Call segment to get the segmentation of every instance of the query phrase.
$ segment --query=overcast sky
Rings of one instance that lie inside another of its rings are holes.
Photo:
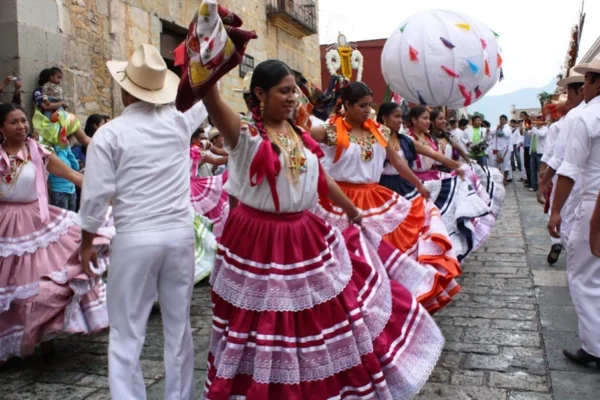
[[[504,94],[523,88],[546,86],[560,71],[566,54],[570,36],[571,27],[577,22],[581,0],[564,0],[554,3],[542,0],[371,0],[364,1],[348,0],[319,0],[320,39],[322,44],[335,42],[339,31],[344,32],[350,41],[386,38],[398,27],[403,20],[416,13],[428,9],[448,9],[466,14],[480,20],[500,35],[499,43],[503,51],[505,80],[497,84],[489,94]],[[579,56],[582,57],[600,35],[600,0],[587,0],[585,6],[586,18]]]

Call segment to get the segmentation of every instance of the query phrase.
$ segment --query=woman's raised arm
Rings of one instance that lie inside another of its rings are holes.
[[[230,148],[235,148],[239,139],[241,123],[240,122],[240,115],[230,108],[222,98],[217,85],[214,85],[206,94],[202,100],[207,110],[211,120],[214,125],[223,136],[225,141]]]

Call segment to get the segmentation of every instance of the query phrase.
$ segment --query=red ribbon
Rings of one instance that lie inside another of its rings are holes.
[[[266,179],[270,188],[276,212],[280,212],[280,204],[276,186],[276,179],[280,172],[282,167],[279,157],[273,148],[272,143],[268,138],[265,138],[260,145],[258,151],[252,161],[249,172],[250,176],[250,186],[258,186]],[[328,197],[328,189],[327,176],[319,161],[318,195],[321,203],[326,210],[332,211]],[[317,142],[313,140],[309,133],[304,131],[301,138],[305,147],[315,154],[318,158],[322,158],[324,155]]]
[[[281,171],[281,163],[277,154],[273,148],[271,140],[263,139],[263,140],[259,147],[258,151],[252,161],[249,172],[251,186],[257,186],[261,184],[266,177],[266,179],[270,188],[276,212],[280,210],[279,200],[276,188],[276,179]]]

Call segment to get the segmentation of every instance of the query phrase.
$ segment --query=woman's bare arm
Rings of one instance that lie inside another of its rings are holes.
[[[66,164],[59,159],[55,154],[51,154],[47,166],[47,170],[51,173],[61,178],[63,178],[71,182],[77,186],[81,188],[83,183],[83,174],[76,171],[71,168]]]
[[[228,156],[222,157],[217,158],[210,155],[203,155],[202,159],[201,164],[207,163],[213,165],[218,166],[222,165],[227,164],[228,160]]]
[[[229,154],[226,150],[213,146],[210,149],[211,152],[218,155],[223,156],[228,156]]]
[[[316,126],[311,128],[310,132],[313,139],[319,143],[325,143],[327,138],[327,136],[325,128],[321,125],[322,126]]]
[[[339,207],[343,209],[347,216],[355,222],[360,222],[356,220],[360,215],[360,211],[344,193],[334,180],[329,176],[327,176],[327,180],[329,192],[328,196],[332,203]]]
[[[443,165],[451,169],[460,169],[460,164],[455,161],[450,159],[444,155],[440,153],[435,151],[429,147],[421,144],[415,141],[413,142],[417,153],[432,159],[439,162]]]
[[[215,84],[206,94],[202,100],[207,110],[211,120],[214,125],[223,136],[228,146],[235,149],[239,138],[241,125],[240,120],[240,115],[231,109],[223,99],[220,94],[218,87]]]
[[[421,181],[414,173],[406,162],[402,160],[392,146],[388,146],[386,149],[386,156],[388,160],[394,167],[398,172],[400,176],[406,180],[416,188],[423,197],[429,198],[430,194]]]

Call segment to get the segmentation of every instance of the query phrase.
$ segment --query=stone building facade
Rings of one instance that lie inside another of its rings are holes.
[[[38,73],[45,68],[58,65],[64,72],[63,84],[73,108],[83,121],[88,114],[97,113],[118,116],[123,108],[117,86],[113,83],[105,66],[106,61],[112,59],[126,60],[139,44],[150,43],[159,48],[167,62],[172,65],[172,51],[185,37],[187,28],[201,0],[1,0],[0,8],[0,76],[17,75],[23,79],[23,99],[28,110],[32,110],[31,93],[36,88]],[[244,28],[256,30],[259,38],[249,44],[247,52],[256,64],[269,58],[277,58],[289,64],[292,69],[302,74],[308,79],[316,82],[320,80],[320,62],[316,0],[220,0],[219,2],[233,10],[244,20]],[[246,111],[242,96],[233,90],[243,86],[240,70],[236,69],[221,80],[221,89],[224,96],[237,111]],[[11,93],[5,93],[2,100],[7,101]]]

